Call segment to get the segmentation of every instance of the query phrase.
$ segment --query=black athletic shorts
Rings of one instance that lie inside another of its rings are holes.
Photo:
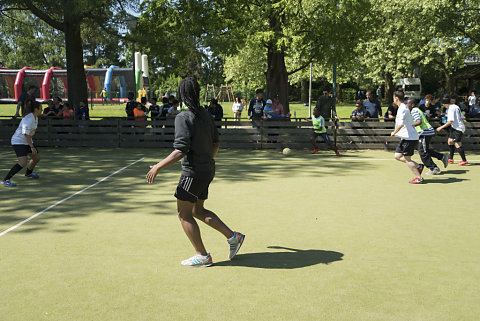
[[[32,153],[31,147],[28,145],[12,145],[17,157],[22,157]],[[34,146],[38,154],[38,150],[37,146],[34,145]]]
[[[194,203],[198,200],[206,200],[208,197],[208,189],[210,184],[213,179],[213,175],[208,178],[202,178],[192,177],[181,175],[180,179],[174,195],[177,199]]]
[[[405,156],[411,156],[414,154],[414,150],[415,148],[418,144],[418,140],[406,140],[402,139],[398,144],[396,149],[395,152],[403,154]]]
[[[463,132],[450,127],[450,129],[449,138],[453,139],[456,142],[461,142],[463,136]]]

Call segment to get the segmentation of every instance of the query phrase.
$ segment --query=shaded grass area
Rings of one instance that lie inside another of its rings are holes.
[[[37,181],[16,177],[17,189],[0,188],[0,232],[26,218],[142,157],[146,159],[56,207],[0,238],[0,284],[2,284],[0,314],[14,320],[286,320],[474,320],[480,311],[477,304],[479,296],[476,285],[480,275],[478,250],[480,219],[477,213],[480,202],[474,195],[479,177],[479,156],[466,152],[473,165],[468,167],[449,166],[440,176],[428,177],[425,185],[410,185],[411,174],[404,164],[394,161],[392,153],[376,151],[353,151],[340,158],[332,157],[329,151],[311,155],[307,152],[294,150],[291,158],[282,157],[280,151],[249,151],[221,150],[217,160],[217,175],[211,187],[207,207],[219,214],[229,226],[246,234],[245,243],[235,260],[229,262],[227,244],[220,234],[201,224],[204,241],[216,264],[207,270],[182,268],[178,262],[192,254],[192,249],[178,222],[173,194],[180,172],[178,164],[161,173],[154,185],[146,185],[144,177],[150,164],[168,154],[167,150],[135,150],[41,149],[42,160],[38,169],[41,179]],[[16,159],[8,149],[0,149],[0,173],[7,171]]]

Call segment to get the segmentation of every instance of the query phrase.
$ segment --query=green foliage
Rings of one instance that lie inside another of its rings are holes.
[[[0,43],[0,65],[14,69],[18,69],[27,66],[39,69],[48,68],[52,66],[59,67],[65,67],[65,59],[64,38],[63,33],[53,28],[46,23],[38,19],[31,13],[17,10],[5,12],[0,15],[0,37],[2,40]]]

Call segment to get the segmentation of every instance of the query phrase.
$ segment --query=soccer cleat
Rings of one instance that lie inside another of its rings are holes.
[[[454,163],[454,159],[449,158],[448,161],[449,164],[453,164]]]
[[[424,179],[420,177],[417,177],[412,180],[408,182],[410,183],[413,184],[419,184],[424,182]]]
[[[310,153],[313,154],[317,153],[320,149],[315,149]]]
[[[28,175],[26,173],[25,176],[26,177],[28,178],[39,179],[39,175],[35,173],[32,173]]]
[[[234,232],[233,240],[229,241],[228,242],[230,246],[230,250],[229,257],[230,260],[233,259],[239,250],[246,236],[238,232]]]
[[[460,166],[469,166],[470,164],[469,165],[468,161],[461,161],[457,164]]]
[[[419,164],[417,168],[420,175],[421,175],[425,166],[423,164]]]
[[[335,151],[336,156],[339,157],[340,155],[341,154],[337,151]]]
[[[449,162],[448,160],[450,159],[448,158],[449,156],[448,154],[444,154],[442,158],[442,161],[445,169],[448,166]]]
[[[182,267],[183,266],[190,267],[207,267],[213,265],[213,261],[211,256],[208,252],[206,256],[204,256],[197,254],[190,258],[181,262]]]
[[[2,180],[1,183],[6,186],[9,187],[14,187],[17,185],[13,183],[9,180]]]

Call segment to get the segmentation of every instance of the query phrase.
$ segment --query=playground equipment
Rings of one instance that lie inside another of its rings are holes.
[[[129,68],[121,68],[112,65],[108,68],[92,68],[89,66],[85,66],[86,79],[90,97],[88,101],[98,102],[102,102],[101,92],[105,87],[108,92],[107,100],[121,102],[126,101],[128,92],[130,91],[138,93],[138,100],[147,93],[149,81],[148,74],[148,56],[137,53],[139,57],[138,64],[136,58],[135,65],[135,69]],[[39,88],[36,99],[41,101],[45,101],[56,96],[66,99],[68,97],[67,70],[54,67],[44,70],[35,70],[34,68],[24,67],[21,69],[9,69],[4,67],[0,67],[0,103],[16,103],[23,91],[27,91],[29,86],[33,85]]]
[[[225,85],[221,84],[218,94],[215,90],[215,86],[212,84],[207,84],[204,99],[205,103],[209,101],[213,98],[217,99],[220,102],[225,102],[227,98],[228,103],[229,102],[233,102],[235,98],[234,97],[233,88],[232,86],[227,84]]]

